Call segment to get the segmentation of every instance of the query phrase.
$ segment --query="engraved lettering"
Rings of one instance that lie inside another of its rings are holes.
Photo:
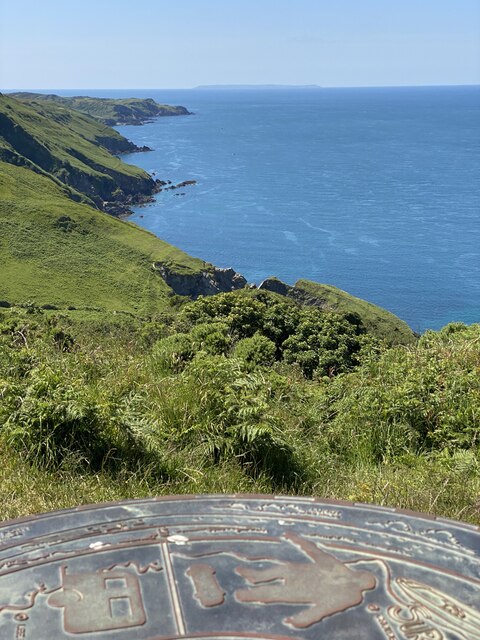
[[[18,528],[11,529],[6,531],[0,532],[0,542],[4,543],[3,542],[12,538],[21,537],[31,529],[28,527],[16,527]]]
[[[16,630],[16,634],[15,636],[16,640],[24,640],[26,637],[26,626],[23,624],[21,624],[17,626]]]
[[[235,591],[235,597],[242,603],[257,603],[268,604],[275,603],[308,605],[308,608],[293,616],[286,618],[283,622],[296,628],[306,628],[326,617],[360,604],[363,600],[363,592],[376,587],[376,579],[371,572],[352,570],[333,556],[320,550],[316,545],[293,534],[286,534],[286,538],[310,558],[310,563],[297,563],[293,562],[283,563],[276,567],[260,570],[253,569],[249,567],[236,567],[236,573],[242,576],[246,581],[255,586]]]
[[[416,606],[411,606],[404,609],[397,606],[392,606],[388,608],[388,612],[392,620],[399,623],[401,632],[407,640],[444,640],[444,635],[430,622],[430,616],[424,608]]]
[[[400,590],[402,594],[415,604],[408,608],[426,612],[425,616],[440,628],[449,630],[468,640],[480,640],[480,613],[472,608],[467,606],[450,596],[430,586],[411,579],[397,578],[394,583]],[[430,639],[432,637],[437,640],[436,636],[426,636]],[[443,638],[444,634],[439,636]]]
[[[215,571],[213,567],[207,564],[202,564],[198,563],[191,566],[186,572],[193,582],[195,590],[194,596],[200,603],[203,607],[211,607],[223,604],[224,600],[225,592],[220,586],[215,576]]]
[[[397,637],[394,632],[390,625],[388,623],[384,616],[380,614],[379,613],[376,617],[376,618],[379,624],[388,640],[397,640]]]
[[[138,577],[126,571],[106,571],[87,573],[67,574],[67,567],[62,567],[62,587],[49,596],[48,601],[49,606],[64,608],[64,629],[70,633],[89,633],[129,628],[144,625],[146,618]]]

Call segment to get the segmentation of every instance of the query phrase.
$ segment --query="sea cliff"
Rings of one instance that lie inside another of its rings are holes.
[[[16,99],[31,103],[32,101],[42,104],[48,103],[78,111],[91,116],[109,126],[132,125],[141,125],[158,117],[192,115],[184,106],[175,106],[157,103],[152,99],[128,98],[124,99],[96,98],[83,96],[65,97],[49,94],[43,94],[27,92],[18,92],[10,95]]]
[[[111,154],[132,150],[132,143],[98,120],[125,101],[63,98],[33,94],[20,94],[21,100],[0,95],[0,159],[10,167],[22,168],[31,173],[15,173],[17,185],[29,175],[33,190],[26,188],[22,203],[31,203],[33,213],[42,210],[38,193],[47,192],[48,211],[53,213],[50,226],[41,237],[40,246],[44,261],[48,255],[54,238],[70,256],[70,267],[89,256],[89,268],[94,265],[103,246],[111,246],[112,236],[119,236],[114,228],[107,229],[103,219],[96,220],[96,241],[89,243],[92,227],[81,212],[60,203],[57,198],[69,199],[114,215],[127,214],[132,206],[148,202],[157,191],[193,185],[196,181],[184,181],[176,185],[156,179],[137,167],[126,164]],[[123,249],[118,244],[106,276],[105,267],[99,268],[99,273],[91,276],[94,282],[122,279],[121,272],[132,273],[132,262],[139,264],[138,278],[143,271],[145,283],[151,283],[152,277],[162,280],[151,289],[163,298],[166,291],[192,299],[238,290],[247,286],[246,279],[232,269],[220,269],[201,260],[193,259],[130,223],[127,244]],[[414,340],[413,332],[394,315],[332,287],[301,281],[292,287],[272,278],[259,285],[260,289],[268,290],[294,300],[299,304],[346,313],[357,314],[372,333],[391,343],[407,343]],[[63,306],[69,299],[49,294],[42,297],[33,284],[37,281],[34,276],[25,285],[25,290],[37,291],[35,298],[44,305]],[[140,101],[146,109],[143,113],[157,113],[159,106],[153,100]],[[128,293],[129,303],[121,293],[119,304],[135,306],[136,292]],[[11,296],[8,289],[0,298],[8,302],[19,301],[25,294]],[[97,118],[77,110],[79,106],[84,109],[98,106]],[[55,273],[62,280],[70,270],[54,268],[50,274]],[[70,282],[76,282],[80,275],[85,282],[85,273],[70,273]],[[123,291],[129,288],[123,281],[121,286],[115,285],[114,290]],[[133,246],[141,247],[140,254],[135,251],[127,258]],[[22,260],[14,262],[21,272]],[[148,254],[144,253],[144,246],[152,246]]]

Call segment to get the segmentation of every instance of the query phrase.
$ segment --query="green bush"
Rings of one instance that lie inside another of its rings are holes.
[[[169,439],[177,442],[177,448],[195,450],[198,464],[202,459],[204,465],[219,464],[229,460],[240,464],[246,472],[256,477],[263,472],[275,482],[294,482],[298,470],[294,452],[286,433],[275,414],[274,392],[267,377],[259,372],[249,372],[245,363],[241,359],[216,356],[199,355],[186,367],[175,383],[175,389],[170,388],[169,392],[174,394],[174,401],[167,400],[163,393],[156,399],[157,405],[153,410],[163,425],[170,424]],[[165,433],[165,426],[160,430]]]
[[[307,378],[312,378],[314,372],[321,376],[331,376],[353,369],[359,362],[357,355],[361,352],[362,342],[362,330],[358,324],[349,322],[345,317],[332,313],[323,313],[316,310],[303,311],[301,320],[294,334],[285,340],[282,346],[285,361],[290,364],[297,363],[301,368]]]
[[[415,347],[390,349],[377,360],[371,361],[348,376],[341,376],[326,387],[317,406],[319,422],[322,433],[330,433],[330,446],[339,451],[350,451],[352,456],[362,455],[366,459],[378,461],[392,460],[408,451],[418,453],[450,447],[478,450],[480,445],[478,408],[480,404],[480,356],[479,325],[461,329],[455,327],[438,333],[428,332]]]
[[[46,363],[32,369],[24,383],[10,389],[10,394],[14,391],[16,401],[4,423],[3,434],[9,444],[42,466],[58,466],[67,458],[73,456],[86,463],[94,469],[103,467],[109,457],[118,456],[123,446],[121,434],[117,433],[105,412],[81,377],[70,379],[66,378],[64,370]]]
[[[233,340],[229,330],[229,326],[225,323],[221,322],[212,322],[208,323],[202,323],[197,325],[191,330],[190,335],[195,351],[203,351],[210,355],[226,355],[230,350],[233,344]]]
[[[251,338],[245,338],[239,341],[235,348],[235,356],[242,359],[254,368],[257,366],[270,366],[274,363],[276,354],[276,348],[274,343],[266,337],[256,332]]]
[[[153,350],[153,356],[155,363],[161,371],[177,373],[183,370],[184,366],[195,356],[195,347],[191,336],[187,334],[178,333],[159,340],[155,344]]]

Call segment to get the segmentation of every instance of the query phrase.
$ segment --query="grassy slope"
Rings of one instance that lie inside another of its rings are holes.
[[[61,97],[53,94],[17,93],[11,95],[19,100],[26,101],[34,100],[40,103],[52,103],[82,112],[91,116],[108,125],[114,125],[118,123],[139,123],[158,116],[181,115],[188,113],[183,107],[173,106],[157,103],[152,99],[144,99],[134,98],[118,99],[96,98],[80,96],[70,97]]]
[[[24,164],[30,162],[88,197],[108,199],[119,186],[128,194],[150,194],[155,186],[150,176],[142,169],[125,163],[107,151],[105,146],[98,145],[102,139],[107,146],[109,138],[113,148],[122,139],[119,135],[88,116],[47,103],[41,106],[25,104],[5,96],[0,96],[0,158]]]
[[[298,280],[295,285],[295,289],[307,298],[313,298],[322,302],[322,306],[341,313],[357,313],[361,318],[367,330],[376,336],[385,340],[390,344],[412,344],[415,340],[415,335],[406,323],[393,314],[380,307],[356,297],[342,290],[330,285],[322,284],[306,280]]]
[[[89,141],[98,146],[102,146],[112,153],[126,153],[138,148],[115,130],[103,123],[97,119],[93,120],[87,113],[71,113],[72,107],[53,102],[38,100],[42,97],[38,94],[18,94],[21,95],[33,95],[32,99],[28,99],[24,98],[20,100],[14,97],[17,94],[10,94],[7,96],[3,95],[2,102],[15,99],[14,108],[18,110],[18,103],[20,102],[26,106],[47,117],[65,123],[67,122],[72,131]]]
[[[15,302],[35,301],[38,305],[51,304],[59,306],[85,306],[139,312],[153,312],[164,307],[170,289],[151,267],[154,261],[172,262],[182,265],[184,270],[198,271],[206,265],[132,224],[120,221],[86,205],[74,202],[66,198],[62,187],[28,169],[0,162],[0,254],[3,258],[0,276],[0,299]],[[60,216],[67,216],[72,219],[65,231],[57,226]]]

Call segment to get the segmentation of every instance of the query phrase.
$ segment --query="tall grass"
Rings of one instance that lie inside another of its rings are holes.
[[[267,368],[240,357],[234,345],[227,354],[212,354],[200,348],[177,370],[158,345],[152,348],[148,334],[160,335],[169,329],[131,319],[105,315],[102,325],[94,315],[54,317],[53,313],[14,309],[0,312],[0,482],[2,518],[89,502],[174,493],[243,492],[291,493],[375,503],[433,513],[479,523],[480,459],[478,438],[479,326],[425,335],[419,346],[390,350],[366,362],[354,372],[316,381],[305,380],[299,368],[281,362]]]

